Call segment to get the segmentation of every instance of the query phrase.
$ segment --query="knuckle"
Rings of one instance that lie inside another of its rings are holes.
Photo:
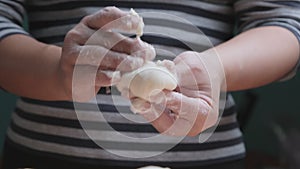
[[[75,37],[80,36],[80,33],[78,29],[77,28],[76,26],[75,28],[71,30],[66,34],[70,37]]]
[[[66,71],[68,69],[70,69],[70,64],[71,66],[75,65],[76,61],[78,57],[79,51],[78,52],[77,48],[72,47],[67,49],[65,48],[63,48],[62,62],[62,66],[63,68],[66,67]]]
[[[194,64],[194,60],[193,62],[190,61],[194,59],[186,59],[189,58],[194,57],[198,55],[196,52],[192,51],[186,51],[181,53],[174,59],[174,61],[179,62],[183,62],[188,65],[190,64]]]
[[[110,79],[107,75],[106,77],[103,73],[101,73],[97,75],[95,79],[95,83],[99,86],[106,85],[108,85],[111,80],[111,77]]]
[[[89,19],[90,21],[90,18],[93,16],[91,15],[87,15],[83,17],[80,22],[86,23]]]
[[[117,7],[113,6],[110,6],[103,8],[103,12],[112,13],[117,12],[119,9]]]
[[[134,40],[130,38],[127,38],[123,40],[125,42],[126,46],[130,51],[135,52],[136,52],[135,49],[136,47],[141,48],[137,45],[139,44]]]
[[[104,18],[108,18],[113,17],[111,16],[118,12],[119,9],[113,6],[108,6],[110,7],[106,7],[101,10],[98,16],[101,18],[104,17]]]
[[[81,39],[82,39],[82,36],[79,30],[75,28],[71,30],[67,33],[66,38],[68,40],[76,42]]]
[[[191,74],[195,79],[195,75],[201,74],[202,70],[202,69],[194,64],[190,65],[188,65],[188,70],[189,68]]]

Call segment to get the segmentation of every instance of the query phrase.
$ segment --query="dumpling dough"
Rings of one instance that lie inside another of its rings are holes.
[[[156,94],[165,89],[170,90],[174,90],[177,86],[177,79],[174,73],[171,72],[168,68],[172,67],[173,62],[169,61],[161,61],[155,62],[149,61],[142,67],[132,72],[124,74],[121,79],[120,83],[116,84],[119,91],[130,90],[131,93],[135,96],[141,98],[145,100],[150,101],[150,96]]]

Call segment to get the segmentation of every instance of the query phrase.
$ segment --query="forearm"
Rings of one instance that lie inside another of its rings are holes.
[[[0,81],[1,87],[8,91],[18,95],[33,98],[45,100],[63,100],[67,99],[63,88],[59,80],[58,73],[59,69],[58,69],[61,52],[61,48],[56,46],[48,45],[41,43],[30,37],[22,35],[12,35],[0,41],[0,51],[1,55],[0,68]]]
[[[227,89],[228,91],[232,91],[253,88],[261,86],[280,79],[289,73],[296,65],[299,58],[299,44],[297,39],[292,32],[284,28],[273,26],[266,27],[257,28],[247,31],[224,43],[214,48],[218,53],[221,61],[223,65],[226,77]]]

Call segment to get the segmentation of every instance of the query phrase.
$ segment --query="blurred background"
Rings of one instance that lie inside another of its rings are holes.
[[[300,93],[300,74],[287,82],[280,82],[253,90],[233,93],[237,103],[238,103],[239,119],[243,131],[247,149],[247,169],[300,169],[300,99],[299,101]],[[10,114],[13,110],[17,96],[1,91],[0,92],[0,155],[2,152],[5,132],[10,120]]]
[[[238,104],[239,118],[244,135],[244,139],[246,143],[247,153],[247,167],[250,169],[300,169],[300,98],[300,76],[299,74],[291,80],[284,82],[280,82],[253,90],[242,92],[234,93],[234,96]]]

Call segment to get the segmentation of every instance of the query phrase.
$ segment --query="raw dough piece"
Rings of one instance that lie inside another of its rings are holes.
[[[119,91],[130,90],[131,93],[135,96],[141,98],[145,100],[150,101],[150,96],[156,94],[165,89],[170,90],[174,90],[177,86],[177,79],[175,75],[169,71],[166,67],[171,67],[170,64],[174,64],[173,62],[169,61],[163,61],[153,62],[149,61],[142,67],[132,72],[124,74],[121,79],[120,83],[116,84]]]

